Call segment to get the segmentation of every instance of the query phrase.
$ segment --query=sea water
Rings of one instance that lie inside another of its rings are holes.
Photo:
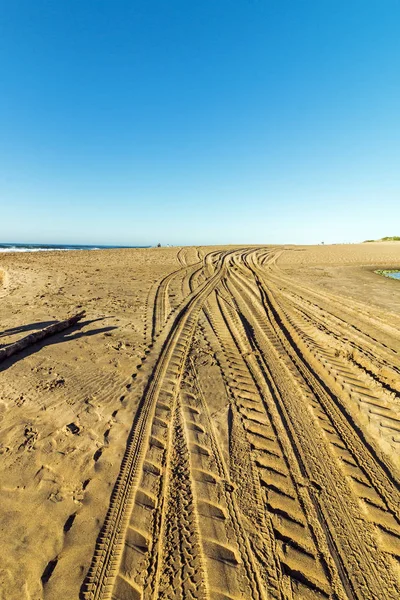
[[[92,245],[81,245],[49,244],[34,244],[12,243],[0,243],[0,253],[9,252],[29,252],[52,251],[86,250],[114,249],[121,248],[138,248],[138,246],[108,246],[100,245],[96,246]]]
[[[387,273],[387,276],[392,278],[400,280],[400,271],[397,272]]]

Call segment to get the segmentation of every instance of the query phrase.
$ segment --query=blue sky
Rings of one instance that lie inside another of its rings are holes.
[[[0,12],[0,241],[117,244],[306,243],[356,241],[400,233],[400,2],[396,0],[190,0],[35,0],[2,0]]]

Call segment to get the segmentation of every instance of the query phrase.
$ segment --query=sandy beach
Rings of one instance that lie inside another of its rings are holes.
[[[400,415],[400,282],[375,274],[376,269],[400,269],[400,242],[327,246],[238,246],[165,248],[0,254],[0,349],[84,309],[85,317],[73,327],[49,337],[0,363],[0,596],[1,600],[187,599],[208,600],[393,599],[400,598]]]

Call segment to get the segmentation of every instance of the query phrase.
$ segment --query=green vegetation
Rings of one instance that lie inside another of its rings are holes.
[[[363,243],[379,242],[384,241],[400,241],[400,236],[386,236],[388,237],[384,237],[378,240],[371,240],[373,239],[365,240]]]

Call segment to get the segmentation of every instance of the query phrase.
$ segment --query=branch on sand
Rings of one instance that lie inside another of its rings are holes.
[[[0,349],[0,363],[11,356],[44,339],[50,336],[60,332],[74,325],[85,316],[85,311],[83,311],[63,321],[59,321],[27,336],[11,344],[4,348]]]

